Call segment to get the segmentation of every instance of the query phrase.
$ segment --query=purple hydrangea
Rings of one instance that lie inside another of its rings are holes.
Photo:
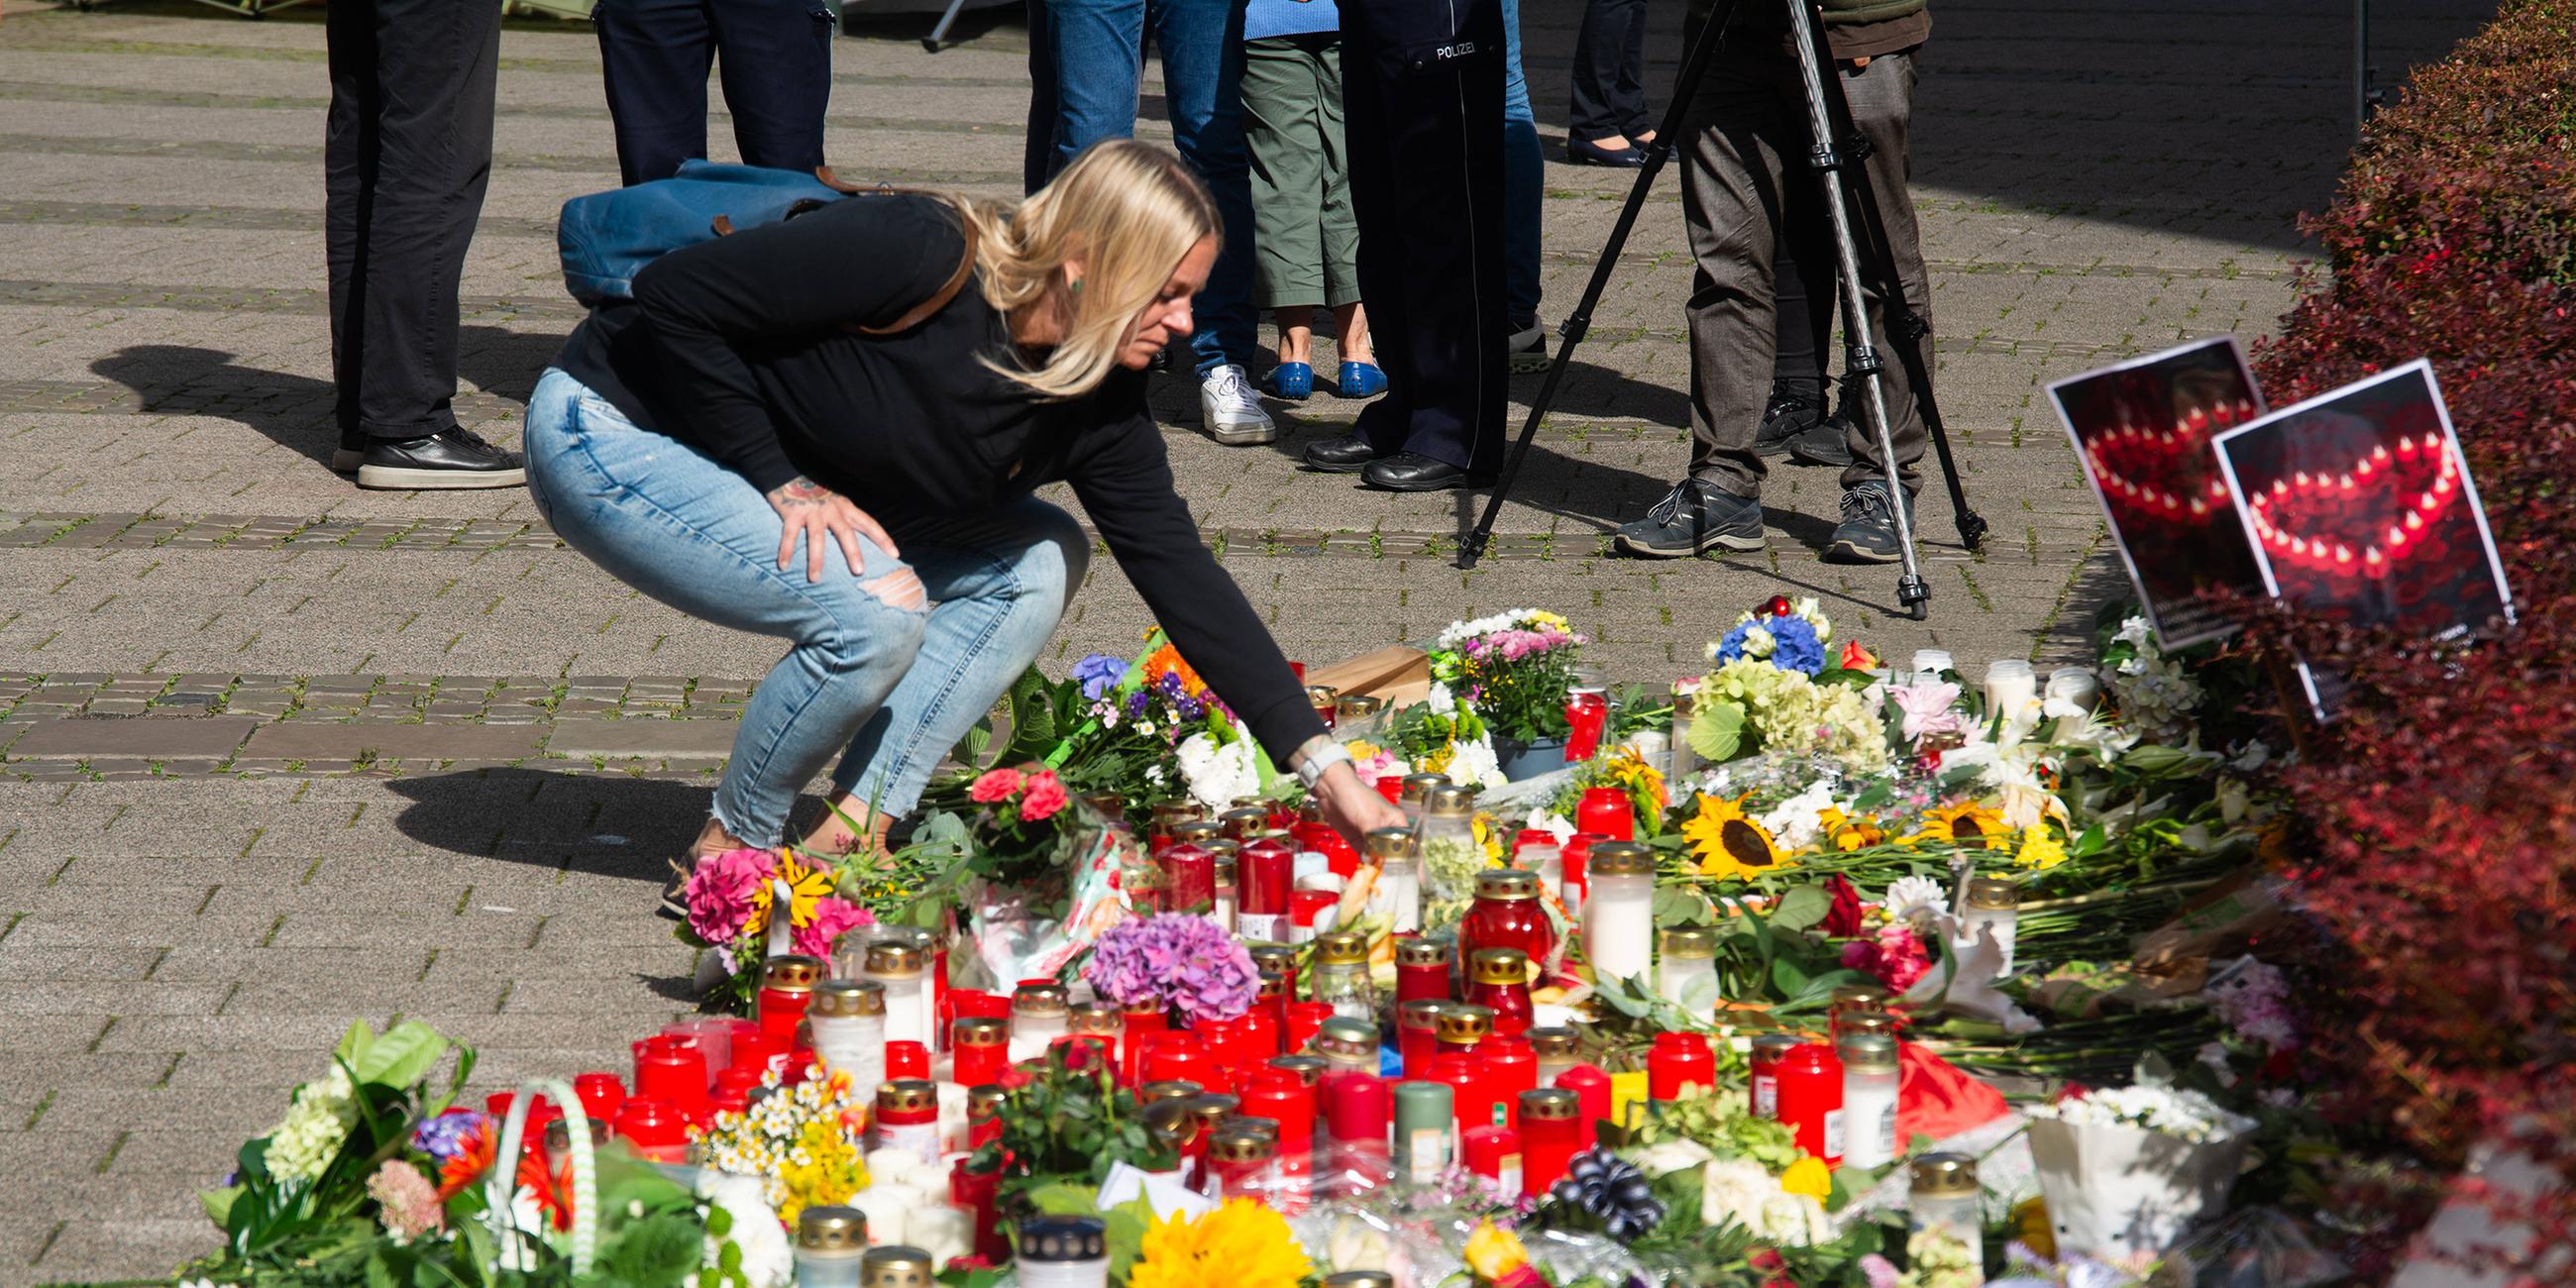
[[[1079,684],[1084,698],[1090,701],[1100,701],[1122,682],[1130,666],[1125,660],[1094,652],[1080,660],[1072,669],[1070,678]]]
[[[1191,1020],[1230,1020],[1246,1014],[1257,997],[1258,973],[1243,946],[1203,915],[1169,913],[1118,924],[1101,936],[1083,973],[1098,993],[1124,1008],[1159,1004],[1178,1011]]]
[[[414,1148],[442,1164],[458,1156],[464,1149],[464,1137],[481,1123],[484,1115],[474,1110],[463,1108],[450,1108],[438,1116],[426,1119],[416,1127],[412,1142]]]

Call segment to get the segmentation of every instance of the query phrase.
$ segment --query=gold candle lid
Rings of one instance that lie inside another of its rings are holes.
[[[821,958],[801,955],[784,955],[765,959],[762,968],[762,987],[793,992],[811,991],[829,972],[829,963]]]
[[[933,1288],[933,1255],[921,1249],[903,1245],[886,1245],[869,1249],[862,1258],[860,1288]]]
[[[1188,800],[1175,800],[1158,803],[1152,807],[1152,816],[1162,831],[1169,836],[1175,826],[1201,818],[1204,810],[1196,802]]]
[[[1365,854],[1383,862],[1412,859],[1416,851],[1412,830],[1401,828],[1383,828],[1370,831],[1364,838]]]
[[[1717,950],[1717,936],[1714,929],[1705,927],[1676,927],[1661,930],[1659,950],[1662,957],[1690,960],[1713,960]]]
[[[867,1226],[865,1214],[852,1206],[818,1205],[805,1208],[799,1214],[796,1243],[799,1250],[858,1253],[867,1247]]]
[[[1315,941],[1318,963],[1326,965],[1350,966],[1367,964],[1369,957],[1369,939],[1365,933],[1354,931],[1332,931],[1316,937]]]
[[[1143,1083],[1139,1090],[1139,1096],[1147,1105],[1168,1101],[1188,1102],[1201,1094],[1204,1089],[1200,1084],[1186,1080],[1161,1080]]]
[[[1398,966],[1420,968],[1439,967],[1444,968],[1450,963],[1452,944],[1444,939],[1417,938],[1397,939],[1395,953]]]
[[[1384,708],[1385,699],[1368,695],[1343,695],[1335,699],[1336,720],[1371,717]]]
[[[1655,862],[1651,848],[1640,843],[1611,841],[1591,846],[1586,863],[1587,874],[1595,876],[1652,876],[1655,871]]]
[[[1289,996],[1293,975],[1288,972],[1263,970],[1258,975],[1256,997],[1262,1001],[1276,1001]]]
[[[871,975],[906,977],[918,975],[924,970],[922,949],[908,939],[880,939],[868,945],[863,969]]]
[[[1338,710],[1339,689],[1335,686],[1319,685],[1308,685],[1303,689],[1311,707],[1322,709],[1329,708]]]
[[[1255,965],[1257,972],[1276,973],[1293,973],[1297,964],[1298,951],[1293,945],[1258,943],[1247,946],[1247,955]]]
[[[1539,880],[1537,872],[1516,868],[1488,869],[1478,873],[1475,882],[1475,898],[1482,900],[1511,901],[1535,900],[1539,893]]]
[[[1322,824],[1326,821],[1321,800],[1310,796],[1299,805],[1298,818],[1301,823],[1312,824]]]
[[[1323,1288],[1396,1288],[1397,1281],[1392,1274],[1383,1271],[1365,1270],[1336,1272],[1322,1280]]]
[[[1218,817],[1225,837],[1241,841],[1267,828],[1267,811],[1257,808],[1243,807],[1228,810]]]
[[[1365,1021],[1347,1017],[1327,1019],[1320,1027],[1315,1040],[1316,1049],[1336,1054],[1374,1056],[1378,1049],[1378,1035],[1375,1026]]]
[[[1695,714],[1697,699],[1696,692],[1686,686],[1677,684],[1672,695],[1673,713],[1675,720],[1688,719]]]
[[[1439,1017],[1454,1003],[1433,999],[1415,999],[1398,1004],[1397,1019],[1398,1027],[1404,1029],[1438,1029]]]
[[[1993,910],[2016,910],[2020,901],[2020,886],[2018,882],[2002,879],[1981,878],[1972,880],[1967,884],[1966,907]]]
[[[1068,1032],[1075,1034],[1096,1035],[1117,1035],[1123,1031],[1124,1021],[1122,1013],[1116,1008],[1104,1002],[1094,1001],[1072,1005],[1068,1011]]]
[[[1443,1045],[1473,1045],[1491,1035],[1495,1013],[1492,1008],[1470,1004],[1454,1004],[1446,1007],[1440,1012],[1436,1023],[1437,1039]]]
[[[1804,1044],[1803,1039],[1797,1036],[1783,1033],[1762,1034],[1753,1038],[1750,1044],[1755,1055],[1766,1054],[1775,1060]]]
[[[1267,1161],[1275,1156],[1277,1149],[1275,1128],[1265,1130],[1253,1124],[1267,1120],[1238,1119],[1218,1126],[1209,1134],[1207,1152],[1210,1160],[1222,1162],[1256,1162]]]
[[[959,1046],[985,1047],[1006,1045],[1009,1034],[1009,1022],[1003,1018],[987,1016],[961,1016],[952,1021],[952,1042]]]
[[[1230,872],[1238,866],[1241,843],[1234,840],[1220,837],[1202,843],[1202,847],[1212,856],[1213,864],[1221,874]]]
[[[1831,1008],[1835,1011],[1854,1009],[1867,1009],[1884,1010],[1894,999],[1893,991],[1874,985],[1851,985],[1836,988],[1831,996]]]
[[[1176,1151],[1186,1149],[1199,1135],[1198,1122],[1185,1099],[1165,1099],[1147,1103],[1140,1112],[1140,1117],[1147,1129]]]
[[[1975,1157],[1960,1153],[1936,1152],[1915,1157],[1910,1166],[1911,1194],[1920,1197],[1957,1197],[1977,1194],[1980,1188]]]
[[[1543,1026],[1530,1029],[1525,1035],[1537,1057],[1542,1060],[1571,1059],[1578,1052],[1578,1039],[1574,1029],[1564,1026]]]
[[[1471,968],[1472,982],[1482,985],[1526,985],[1528,981],[1528,956],[1523,950],[1510,948],[1480,949],[1474,953]]]
[[[1236,1113],[1240,1106],[1240,1098],[1229,1094],[1204,1091],[1187,1102],[1190,1113],[1199,1124],[1202,1132],[1211,1131]]]
[[[1462,817],[1473,813],[1476,790],[1462,785],[1450,784],[1432,788],[1425,798],[1425,809],[1429,814],[1444,817]]]
[[[937,1084],[926,1079],[903,1079],[881,1083],[876,1092],[877,1109],[881,1112],[935,1110],[937,1105]]]
[[[1008,1094],[1006,1089],[997,1084],[985,1084],[968,1088],[966,1103],[968,1120],[974,1122],[987,1121],[998,1116],[1007,1102]]]
[[[808,1012],[809,1017],[853,1017],[882,1016],[885,1011],[884,987],[879,981],[841,978],[823,980],[817,984]]]
[[[1185,844],[1197,845],[1203,848],[1209,843],[1224,837],[1223,824],[1207,820],[1193,820],[1173,824],[1167,833],[1176,845]]]
[[[1898,1052],[1896,1040],[1886,1035],[1871,1033],[1844,1034],[1837,1044],[1837,1052],[1846,1069],[1864,1069],[1874,1071],[1895,1071],[1898,1066]]]
[[[1062,984],[1022,984],[1014,990],[1011,1006],[1014,1015],[1027,1015],[1033,1017],[1051,1017],[1067,1015],[1070,1006],[1068,990]]]
[[[1518,1099],[1519,1113],[1524,1120],[1559,1121],[1573,1120],[1579,1117],[1580,1109],[1579,1097],[1574,1091],[1558,1088],[1540,1088],[1521,1092]]]
[[[1447,775],[1434,773],[1418,773],[1406,776],[1401,780],[1400,803],[1418,803],[1424,801],[1433,788],[1451,785]]]
[[[1295,1073],[1306,1087],[1313,1088],[1319,1084],[1322,1076],[1329,1068],[1330,1062],[1318,1056],[1298,1054],[1273,1057],[1266,1062],[1268,1067]],[[1372,1031],[1372,1045],[1375,1036]]]
[[[1900,1029],[1897,1017],[1887,1011],[1854,1009],[1846,1011],[1835,1017],[1833,1022],[1840,1035],[1875,1034],[1894,1038]]]

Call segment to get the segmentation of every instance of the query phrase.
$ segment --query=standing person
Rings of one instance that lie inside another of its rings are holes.
[[[528,410],[533,500],[567,542],[645,594],[716,624],[786,638],[789,651],[755,691],[691,860],[741,847],[779,847],[799,788],[831,765],[838,813],[799,843],[824,854],[880,844],[891,820],[909,812],[941,759],[1044,648],[1085,571],[1091,538],[1035,490],[1069,480],[1105,545],[1193,667],[1275,761],[1295,771],[1346,836],[1402,823],[1402,814],[1358,778],[1253,609],[1198,536],[1145,399],[1146,367],[1169,341],[1192,330],[1192,304],[1219,254],[1220,217],[1207,189],[1169,152],[1131,140],[1101,143],[1015,209],[929,194],[862,196],[665,254],[635,276],[633,299],[595,311],[541,380]]]
[[[455,489],[519,486],[524,477],[519,456],[486,442],[455,419],[462,268],[488,184],[492,153],[500,27],[498,6],[447,0],[339,0],[326,14],[326,45],[332,92],[326,127],[326,248],[338,442],[331,468],[356,474],[360,488]]]
[[[1502,0],[1505,48],[1503,193],[1509,370],[1518,375],[1543,371],[1549,366],[1547,334],[1538,317],[1541,298],[1540,263],[1543,217],[1544,150],[1536,126],[1523,68],[1519,0]]]
[[[600,0],[592,15],[602,55],[603,77],[624,185],[671,177],[683,161],[708,157],[706,87],[711,66],[718,69],[739,152],[746,165],[807,171],[824,164],[824,120],[829,96],[834,18],[817,0]]]
[[[1390,393],[1363,411],[1355,433],[1309,445],[1303,460],[1318,471],[1360,473],[1367,486],[1384,490],[1425,491],[1486,485],[1499,470],[1508,368],[1503,198],[1504,37],[1500,0],[1344,0],[1345,111],[1354,204],[1360,227],[1360,277]]]
[[[1149,26],[1164,63],[1164,102],[1178,152],[1214,194],[1226,231],[1219,259],[1194,307],[1198,329],[1192,337],[1203,433],[1222,445],[1253,445],[1274,442],[1278,429],[1255,393],[1247,371],[1257,351],[1257,321],[1252,299],[1254,229],[1241,100],[1246,0],[1036,0],[1028,0],[1032,92],[1023,186],[1032,194],[1092,145],[1104,139],[1133,137],[1144,43]]]
[[[1357,277],[1357,230],[1350,203],[1342,105],[1339,16],[1332,0],[1250,0],[1246,14],[1246,64],[1241,93],[1255,224],[1257,304],[1272,314],[1278,335],[1278,361],[1266,381],[1267,392],[1286,400],[1303,401],[1312,395],[1312,316],[1318,306],[1331,309],[1337,329],[1338,393],[1345,398],[1369,398],[1385,391],[1386,377],[1374,362]]]
[[[1817,185],[1803,163],[1810,145],[1805,94],[1783,16],[1759,10],[1738,20],[1709,66],[1692,109],[1683,183],[1685,222],[1697,267],[1686,315],[1693,346],[1691,472],[1644,518],[1619,528],[1614,544],[1632,554],[1664,557],[1762,549],[1765,539],[1759,491],[1767,469],[1757,448],[1777,344],[1775,258],[1784,230],[1826,219]],[[1846,175],[1846,193],[1864,187],[1873,196],[1906,305],[1930,326],[1929,289],[1910,192],[1908,134],[1916,72],[1913,53],[1929,37],[1930,17],[1924,0],[1822,0],[1825,34],[1854,125],[1870,146],[1861,176]],[[1843,471],[1838,523],[1823,554],[1830,562],[1885,563],[1900,559],[1894,507],[1911,507],[1927,431],[1876,280],[1864,283],[1870,328],[1883,356],[1881,382],[1897,459],[1888,462],[1864,415],[1842,418],[1844,445],[1852,459]],[[1932,343],[1928,330],[1916,343],[1923,371],[1931,371]],[[1705,12],[1695,8],[1689,39]]]
[[[1588,0],[1573,57],[1566,149],[1569,160],[1577,164],[1633,168],[1644,165],[1643,149],[1655,136],[1642,85],[1647,0]]]

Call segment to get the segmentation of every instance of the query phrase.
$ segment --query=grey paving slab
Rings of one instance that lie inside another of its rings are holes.
[[[9,746],[12,759],[88,759],[110,756],[136,756],[161,759],[186,757],[223,759],[234,750],[257,722],[241,717],[219,717],[203,720],[165,720],[139,721],[102,717],[78,717],[42,722]]]

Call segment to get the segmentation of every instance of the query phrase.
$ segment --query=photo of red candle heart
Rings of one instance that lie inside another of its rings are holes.
[[[2211,445],[2213,437],[2262,416],[2265,408],[2233,337],[2219,337],[2052,383],[2047,390],[2073,443],[2152,625],[2167,649],[2224,636],[2234,628],[2229,618],[2202,597],[2214,589],[2259,596],[2264,587]]]
[[[2510,592],[2429,364],[2420,361],[2261,419],[2215,439],[2223,468],[2233,483],[2236,509],[2275,596],[2294,606],[2366,626],[2394,626],[2433,637],[2481,629],[2510,616]]]

